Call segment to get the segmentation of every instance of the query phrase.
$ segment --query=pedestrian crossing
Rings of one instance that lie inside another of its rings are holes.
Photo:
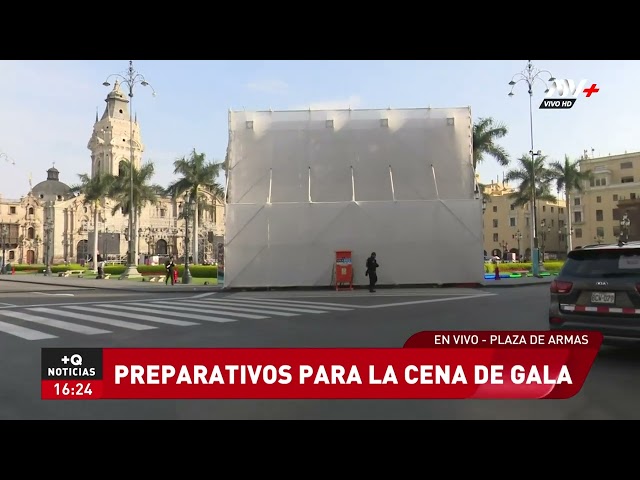
[[[191,327],[208,324],[263,320],[273,318],[287,318],[309,315],[327,314],[350,311],[358,307],[325,302],[287,300],[282,298],[272,299],[265,299],[230,297],[211,298],[197,296],[183,299],[135,301],[112,303],[99,302],[79,305],[70,304],[39,306],[19,307],[0,310],[0,336],[7,335],[30,341],[48,340],[70,335],[107,335],[122,330],[141,332],[162,328]]]

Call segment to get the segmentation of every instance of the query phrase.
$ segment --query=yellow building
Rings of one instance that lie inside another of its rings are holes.
[[[485,184],[486,208],[483,215],[484,243],[485,256],[490,255],[497,255],[502,257],[504,252],[515,253],[519,259],[521,255],[526,259],[530,258],[531,250],[531,223],[530,206],[518,207],[514,206],[513,199],[509,196],[517,190],[502,182],[493,182]],[[538,235],[540,252],[545,254],[545,259],[563,258],[567,250],[566,208],[564,200],[558,199],[556,203],[544,201],[538,201]]]
[[[640,240],[640,152],[635,152],[604,157],[590,158],[585,154],[580,161],[580,171],[592,171],[592,179],[584,184],[584,189],[582,193],[574,192],[570,200],[573,225],[573,247],[597,243],[612,243],[617,241],[619,233],[621,216],[628,211],[631,222],[630,231],[630,240]]]

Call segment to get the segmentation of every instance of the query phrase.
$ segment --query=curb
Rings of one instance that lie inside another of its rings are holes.
[[[415,289],[434,290],[446,288],[461,288],[472,289],[495,288],[511,288],[541,285],[548,285],[550,282],[544,282],[526,283],[516,284],[496,284],[468,283],[444,284],[414,284],[392,285],[376,285],[376,290],[411,289]],[[219,288],[220,292],[227,293],[254,292],[275,292],[298,291],[302,292],[307,291],[335,291],[335,286],[318,286],[300,287],[291,286],[287,287],[243,287]],[[367,290],[369,286],[354,285],[352,290]]]
[[[144,293],[158,291],[155,287],[147,287],[143,288],[135,287],[117,287],[115,288],[97,285],[93,286],[89,285],[65,285],[29,280],[18,280],[18,281],[0,278],[0,282],[11,282],[19,284],[42,285],[46,286],[61,287],[65,289],[84,289],[103,290],[129,292],[133,292]],[[170,290],[174,293],[179,292],[193,293],[193,291],[198,291],[206,289],[222,291],[219,287],[208,285],[197,286],[179,287],[176,289]]]

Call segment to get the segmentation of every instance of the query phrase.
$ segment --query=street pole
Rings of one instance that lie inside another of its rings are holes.
[[[532,163],[531,170],[531,197],[530,201],[531,209],[531,247],[532,273],[534,277],[540,277],[540,262],[538,246],[537,229],[536,194],[535,163],[535,157],[541,155],[540,151],[536,152],[534,146],[533,123],[533,112],[532,101],[534,84],[538,80],[544,84],[547,92],[548,88],[545,81],[539,77],[543,74],[549,74],[549,83],[556,80],[548,70],[537,70],[529,59],[525,70],[515,75],[509,83],[512,88],[509,94],[510,97],[514,96],[513,89],[518,83],[523,82],[528,86],[529,102],[530,140],[531,147],[530,152]]]
[[[6,243],[8,232],[6,225],[2,224],[2,266],[0,270],[0,274],[5,274],[6,272],[5,268],[6,264],[5,256],[6,254]]]
[[[155,91],[146,80],[144,76],[138,73],[133,67],[133,63],[130,59],[128,69],[125,74],[112,74],[102,84],[108,88],[110,85],[109,78],[116,77],[124,85],[128,88],[129,104],[129,112],[130,134],[129,140],[130,150],[130,163],[129,167],[130,185],[130,191],[128,221],[130,235],[128,240],[129,250],[127,270],[122,274],[121,279],[130,278],[137,278],[141,277],[137,267],[136,241],[134,223],[134,211],[135,207],[134,196],[134,150],[133,127],[133,107],[132,103],[134,94],[134,86],[138,84],[145,87],[150,86],[153,96],[157,95]]]
[[[46,258],[46,269],[44,273],[45,276],[52,276],[50,261],[50,252],[51,234],[53,226],[50,220],[45,222],[44,230],[46,242],[45,248]]]
[[[191,212],[191,199],[190,195],[185,198],[185,203],[183,213],[185,221],[185,257],[183,274],[182,279],[182,284],[190,284],[192,278],[191,273],[189,267],[189,219]]]

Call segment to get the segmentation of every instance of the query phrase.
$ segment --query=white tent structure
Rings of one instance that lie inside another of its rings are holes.
[[[472,165],[472,120],[469,108],[428,109],[229,112],[229,131],[225,251],[225,288],[330,286],[334,275],[336,251],[351,250],[353,256],[354,284],[366,284],[365,269],[366,258],[375,250],[380,265],[378,276],[380,285],[478,283],[483,281],[482,210]]]

